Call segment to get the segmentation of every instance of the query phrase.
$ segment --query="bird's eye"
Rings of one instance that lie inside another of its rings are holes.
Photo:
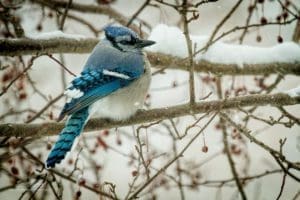
[[[126,40],[123,40],[119,42],[122,43],[120,44],[126,45],[130,42]]]
[[[133,39],[129,40],[128,42],[128,40],[124,40],[120,41],[121,44],[126,45],[134,45],[135,44],[135,40]]]

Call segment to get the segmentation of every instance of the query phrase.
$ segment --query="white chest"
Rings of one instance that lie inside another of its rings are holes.
[[[130,117],[135,114],[138,109],[142,108],[146,95],[150,85],[151,77],[151,73],[150,64],[148,60],[145,55],[145,72],[140,78],[136,80],[128,86],[124,88],[120,89],[113,93],[105,97],[94,103],[91,107],[91,111],[90,111],[92,115],[96,115],[97,117],[108,118],[116,120],[124,120]]]

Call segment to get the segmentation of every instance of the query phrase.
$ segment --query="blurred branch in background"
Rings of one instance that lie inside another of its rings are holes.
[[[112,6],[104,5],[89,5],[77,3],[73,2],[69,7],[70,10],[75,11],[82,13],[93,13],[108,16],[121,24],[125,26],[128,26],[138,32],[139,32],[140,28],[134,24],[130,23],[131,19],[129,19],[125,16],[111,7]],[[63,9],[67,7],[68,5],[68,1],[52,0],[31,0],[32,2],[37,3],[43,6],[45,6],[57,11],[59,9]],[[152,27],[146,22],[142,21],[142,24],[149,28]],[[146,36],[148,35],[144,32],[143,31],[142,35]],[[146,6],[146,5],[140,10],[142,11]]]

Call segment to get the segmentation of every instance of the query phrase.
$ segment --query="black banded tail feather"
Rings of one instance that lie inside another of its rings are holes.
[[[89,115],[89,107],[86,107],[72,114],[66,123],[65,128],[60,132],[59,137],[53,148],[48,156],[46,163],[46,167],[49,168],[55,167],[55,164],[57,164],[61,162],[65,157],[66,153],[70,151],[74,142],[75,138],[80,135],[85,125]]]

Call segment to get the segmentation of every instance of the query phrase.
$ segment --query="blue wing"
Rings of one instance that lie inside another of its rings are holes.
[[[80,94],[74,97],[67,103],[65,105],[58,119],[59,122],[64,116],[69,115],[86,107],[90,105],[96,101],[106,96],[115,91],[128,85],[139,77],[141,74],[132,73],[124,71],[123,68],[117,68],[109,74],[105,69],[101,69],[97,70],[93,69],[87,69],[82,72],[80,76],[74,79],[71,83],[71,86],[67,90],[71,91],[75,91]]]
[[[132,52],[122,52],[115,48],[108,42],[105,39],[102,43],[97,44],[87,61],[84,67],[84,70],[79,77],[75,78],[71,83],[71,86],[67,89],[70,91],[75,91],[79,94],[66,103],[58,119],[58,121],[64,118],[64,116],[69,115],[86,107],[98,100],[121,88],[125,87],[138,78],[144,73],[144,60],[141,52],[134,53]],[[105,74],[105,70],[124,75],[119,77],[113,75]]]

